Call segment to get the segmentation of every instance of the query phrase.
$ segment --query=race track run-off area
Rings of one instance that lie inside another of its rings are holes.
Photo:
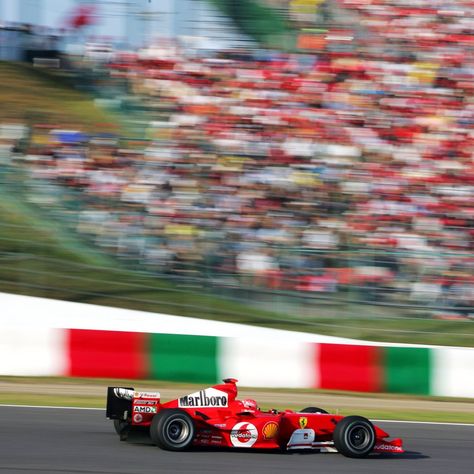
[[[153,446],[147,437],[136,435],[125,442],[120,442],[103,410],[66,409],[31,407],[0,406],[0,473],[56,473],[146,474],[167,473],[240,473],[244,474],[259,473],[317,472],[344,473],[471,473],[474,444],[474,425],[459,425],[395,422],[376,422],[393,436],[404,439],[407,452],[402,455],[373,455],[366,459],[348,459],[339,454],[321,454],[316,452],[290,453],[220,450],[197,450],[181,453],[163,451]]]

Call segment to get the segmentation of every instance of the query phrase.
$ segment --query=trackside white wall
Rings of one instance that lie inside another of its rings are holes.
[[[66,372],[67,362],[67,354],[65,336],[66,334],[64,330],[51,328],[5,327],[0,328],[0,374],[5,375],[36,376],[58,376],[62,375]]]
[[[432,349],[431,395],[474,398],[474,348],[427,346],[419,346],[411,344],[389,344],[333,337],[321,335],[271,329],[185,317],[135,311],[10,294],[0,293],[0,375],[49,376],[68,374],[69,357],[65,329],[88,329],[153,333],[215,336],[219,338],[219,366],[222,377],[237,377],[243,386],[304,388],[320,386],[319,373],[318,343],[353,344],[379,346],[422,347]]]
[[[0,326],[26,327],[86,329],[124,331],[134,332],[180,334],[225,337],[283,338],[300,341],[357,344],[361,342],[350,339],[322,335],[255,327],[254,326],[163,314],[94,305],[3,293],[0,292]]]
[[[474,397],[474,349],[466,348],[438,348],[434,353],[432,381],[432,393],[439,396],[458,397]]]
[[[316,372],[314,368],[315,362],[315,344],[278,338],[219,338],[219,350],[220,356],[219,360],[221,376],[226,377],[231,376],[237,378],[242,386],[273,387],[281,387],[283,377],[286,388],[308,388],[316,386],[315,382]]]

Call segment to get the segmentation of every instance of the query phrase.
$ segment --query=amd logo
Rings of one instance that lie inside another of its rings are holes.
[[[157,412],[157,408],[153,406],[134,406],[133,411],[135,413],[144,413],[146,414],[155,413]]]

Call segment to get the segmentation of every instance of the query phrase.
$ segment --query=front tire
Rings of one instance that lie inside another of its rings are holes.
[[[190,447],[193,441],[195,434],[195,428],[194,423],[190,415],[184,411],[177,409],[164,409],[154,416],[150,428],[150,435],[153,442],[159,447],[166,450],[175,451],[183,451]]]
[[[347,457],[356,458],[362,458],[368,456],[373,449],[376,441],[375,429],[370,421],[364,417],[356,416],[348,416],[339,421],[335,428],[333,438],[335,446],[340,453]]]

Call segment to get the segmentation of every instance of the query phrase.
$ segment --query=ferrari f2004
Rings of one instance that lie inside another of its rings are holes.
[[[388,440],[389,435],[366,418],[359,416],[343,416],[329,413],[317,407],[307,407],[297,412],[290,410],[279,411],[275,410],[264,411],[259,409],[254,399],[237,400],[237,379],[225,379],[223,383],[162,403],[159,392],[140,392],[128,387],[108,387],[106,416],[114,421],[115,430],[122,440],[126,439],[131,429],[147,429],[153,442],[160,448],[175,451],[181,451],[194,446],[292,450],[313,449],[323,452],[339,452],[348,457],[361,458],[373,453],[404,453],[401,439]]]

